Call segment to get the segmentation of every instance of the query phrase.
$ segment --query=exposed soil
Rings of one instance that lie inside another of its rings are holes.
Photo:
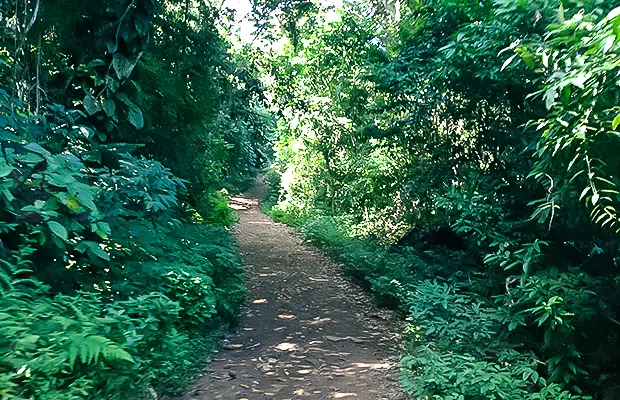
[[[299,236],[289,227],[275,223],[259,210],[257,199],[260,185],[252,193],[233,199],[232,204],[240,216],[240,221],[233,229],[246,264],[248,293],[238,332],[228,334],[219,350],[211,361],[209,372],[196,380],[182,400],[245,399],[326,399],[391,400],[403,398],[399,389],[397,359],[399,326],[391,313],[372,306],[370,295],[341,275],[338,265],[316,249],[304,244]]]

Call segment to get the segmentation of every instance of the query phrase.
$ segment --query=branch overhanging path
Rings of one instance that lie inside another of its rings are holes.
[[[252,193],[232,199],[232,204],[241,218],[234,231],[247,267],[248,295],[237,332],[228,334],[208,368],[209,373],[196,380],[181,400],[248,399],[333,399],[388,400],[400,399],[398,371],[398,328],[391,313],[373,306],[369,294],[343,277],[338,265],[317,250],[305,244],[290,227],[275,223],[259,210],[257,200],[260,189],[260,184]]]

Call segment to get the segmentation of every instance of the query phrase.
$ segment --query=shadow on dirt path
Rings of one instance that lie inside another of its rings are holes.
[[[209,366],[210,373],[198,378],[181,400],[244,399],[329,399],[386,400],[401,399],[397,373],[398,326],[390,312],[374,308],[367,293],[341,276],[338,266],[319,251],[305,244],[291,228],[274,222],[259,210],[257,201],[261,188],[260,184],[251,193],[232,199],[231,206],[239,212],[240,220],[233,230],[247,266],[248,295],[238,331],[228,335]]]

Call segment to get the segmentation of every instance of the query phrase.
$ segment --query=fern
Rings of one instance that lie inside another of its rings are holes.
[[[134,362],[133,357],[127,352],[121,348],[115,343],[108,339],[102,336],[88,336],[80,334],[69,335],[68,359],[71,370],[76,368],[78,357],[81,363],[89,365],[98,362],[101,356],[107,361],[121,361]]]
[[[0,270],[0,292],[1,294],[1,290],[6,290],[13,289],[13,285],[11,277],[7,274],[1,269]]]

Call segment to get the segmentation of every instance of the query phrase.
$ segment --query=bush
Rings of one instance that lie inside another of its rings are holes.
[[[212,349],[216,333],[224,326],[234,323],[244,296],[243,271],[230,233],[224,228],[186,223],[180,220],[185,184],[159,162],[122,153],[106,154],[107,164],[96,169],[97,159],[88,159],[90,152],[97,154],[96,147],[79,136],[88,128],[78,127],[67,135],[68,146],[58,136],[58,126],[75,126],[67,114],[41,119],[22,110],[14,114],[3,102],[13,102],[19,111],[20,103],[0,92],[0,117],[7,121],[9,129],[0,135],[0,145],[4,148],[0,172],[5,177],[0,186],[0,393],[7,398],[68,399],[117,399],[136,398],[153,389],[160,393],[179,393],[204,363],[205,355]]]
[[[585,281],[591,286],[590,278],[578,272],[542,274],[532,277],[527,284],[511,292],[512,299],[497,295],[496,300],[479,294],[473,289],[486,287],[474,274],[466,284],[458,271],[468,259],[451,253],[448,259],[438,250],[420,251],[428,245],[420,242],[415,248],[386,248],[371,240],[363,240],[353,237],[345,231],[348,219],[314,215],[298,228],[308,241],[319,246],[342,262],[346,271],[366,283],[380,303],[400,310],[408,316],[408,324],[405,330],[405,346],[402,361],[404,390],[417,397],[444,400],[470,399],[474,400],[493,399],[590,399],[567,390],[565,386],[559,383],[557,374],[578,370],[570,309],[588,310],[595,306],[591,301],[591,292],[583,289]],[[524,328],[536,324],[542,328],[544,340],[536,353],[523,350],[521,340],[534,340],[538,333]],[[588,312],[578,317],[581,322],[590,321],[595,312]],[[566,302],[559,298],[552,304],[547,302],[555,293],[567,298]],[[561,357],[543,362],[547,353]],[[544,377],[544,364],[550,368],[548,378]]]
[[[198,200],[197,206],[197,210],[204,222],[220,226],[230,226],[238,221],[238,217],[228,205],[229,195],[225,189],[215,192],[205,191]]]
[[[436,400],[502,400],[515,399],[538,400],[581,400],[592,399],[587,396],[574,395],[564,389],[561,385],[549,383],[536,372],[537,362],[535,358],[524,356],[510,350],[499,355],[496,361],[489,361],[473,354],[438,350],[431,345],[417,345],[401,361],[405,371],[403,382],[404,389],[412,395]]]

